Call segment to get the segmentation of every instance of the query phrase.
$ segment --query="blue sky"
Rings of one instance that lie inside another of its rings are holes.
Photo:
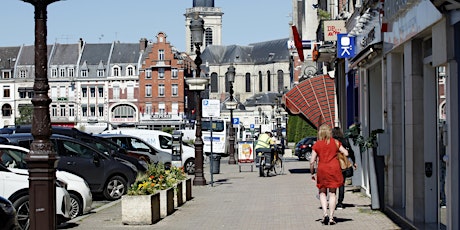
[[[62,43],[76,43],[80,37],[89,43],[96,43],[101,42],[108,43],[115,41],[133,43],[144,37],[151,39],[155,38],[156,34],[161,31],[165,32],[170,43],[181,51],[185,51],[185,19],[184,14],[187,8],[192,8],[192,0],[64,0],[53,3],[48,6],[48,34],[47,39],[48,45],[55,42]],[[222,41],[223,45],[247,45],[254,42],[266,41],[289,37],[292,6],[292,0],[215,0],[215,6],[223,9],[223,33]],[[0,47],[26,45],[34,45],[34,9],[32,5],[19,0],[1,0],[0,7],[1,11],[0,18]]]

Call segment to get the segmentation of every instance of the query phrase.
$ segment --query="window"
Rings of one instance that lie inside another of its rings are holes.
[[[178,96],[178,84],[172,84],[172,96]]]
[[[57,111],[57,105],[51,105],[51,116],[54,117],[58,116]]]
[[[4,104],[2,107],[2,115],[3,117],[7,117],[11,116],[12,112],[12,110],[11,105],[7,104]]]
[[[74,105],[69,105],[69,116],[74,117],[75,115],[75,109]]]
[[[3,98],[10,98],[10,86],[4,86],[3,89]]]
[[[159,97],[164,97],[165,95],[165,88],[164,84],[159,84],[158,89]]]
[[[68,70],[68,76],[70,77],[74,77],[74,70],[75,72],[74,68],[70,68],[66,69]]]
[[[95,87],[90,87],[90,97],[95,98],[96,96],[96,91]]]
[[[66,68],[61,68],[60,71],[60,77],[65,77],[66,70],[64,69]]]
[[[66,97],[66,87],[64,86],[60,86],[59,91],[59,97]]]
[[[158,59],[160,60],[164,60],[165,58],[165,53],[163,49],[160,49],[158,52]]]
[[[88,115],[88,110],[87,105],[82,105],[82,113],[83,117],[87,117]]]
[[[99,117],[103,117],[104,115],[104,106],[103,105],[99,105],[98,108],[98,115]]]
[[[147,114],[151,114],[152,112],[152,104],[150,103],[146,103],[145,108],[145,113]]]
[[[152,70],[150,69],[146,69],[145,72],[145,78],[147,79],[151,79],[152,77]]]
[[[152,97],[152,85],[148,84],[145,86],[145,97]]]
[[[10,77],[11,72],[10,71],[7,71],[3,72],[3,78],[5,79],[9,79]]]
[[[114,67],[113,70],[113,76],[117,76],[115,77],[119,76],[120,73],[118,72],[120,71],[119,67]]]
[[[263,89],[262,74],[260,70],[259,73],[259,92],[262,92],[263,90]]]
[[[66,110],[65,105],[60,105],[60,116],[65,117],[66,115]]]
[[[158,78],[160,79],[164,79],[165,77],[165,69],[163,68],[158,68]]]
[[[82,88],[82,97],[87,97],[87,88]]]
[[[27,76],[27,71],[25,70],[20,70],[19,77],[22,78],[26,78]]]
[[[210,85],[211,87],[211,92],[218,92],[218,78],[217,73],[213,72],[211,75],[211,83],[210,81],[211,85]]]
[[[113,99],[119,99],[120,97],[120,87],[118,85],[114,85],[116,86],[113,86]]]
[[[213,32],[211,28],[206,28],[205,31],[205,45],[206,47],[213,44]]]
[[[95,105],[91,105],[90,108],[90,116],[95,117],[95,113],[96,115],[95,110]]]
[[[102,69],[98,69],[97,72],[97,76],[100,77],[104,77],[104,70]]]
[[[128,84],[127,87],[127,99],[134,99],[134,86],[131,82],[131,84]]]
[[[98,87],[98,96],[99,98],[103,98],[104,96],[103,88],[102,87]]]
[[[129,76],[133,76],[134,74],[134,68],[131,66],[130,65],[127,69],[127,75]]]
[[[52,78],[56,78],[57,76],[57,69],[56,68],[52,68],[51,71],[51,76]]]
[[[246,92],[251,92],[251,78],[250,73],[246,73],[245,78],[245,84]]]
[[[278,70],[277,75],[278,81],[277,79],[278,83],[278,92],[282,92],[284,89],[284,80],[283,75],[284,75],[282,70]]]
[[[92,159],[94,158],[93,153],[94,151],[89,148],[88,147],[72,141],[64,140],[62,140],[58,141],[62,143],[62,147],[61,151],[58,151],[61,153],[65,156],[75,156],[79,158]]]
[[[177,79],[178,77],[178,69],[176,68],[172,68],[171,72],[172,70],[172,77],[173,79]]]
[[[88,71],[86,70],[81,70],[81,76],[83,77],[87,77],[88,75]]]
[[[160,103],[158,104],[159,110],[159,114],[165,114],[165,104],[164,103]]]
[[[269,71],[267,71],[267,91],[271,91],[271,72]]]
[[[52,100],[57,100],[58,95],[58,91],[57,86],[52,86],[51,89],[51,96]]]
[[[135,112],[134,108],[130,106],[124,105],[120,105],[122,106],[118,106],[113,109],[113,114],[114,118],[134,118]]]

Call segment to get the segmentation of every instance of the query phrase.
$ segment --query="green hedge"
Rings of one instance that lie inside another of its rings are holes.
[[[303,138],[309,136],[316,136],[318,131],[307,122],[299,116],[297,116],[289,115],[289,117],[287,131],[288,142],[292,142],[296,143]]]

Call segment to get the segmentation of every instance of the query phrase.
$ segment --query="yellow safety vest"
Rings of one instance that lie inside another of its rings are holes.
[[[270,148],[271,137],[267,134],[265,133],[261,134],[260,134],[255,147],[255,150],[259,148]]]

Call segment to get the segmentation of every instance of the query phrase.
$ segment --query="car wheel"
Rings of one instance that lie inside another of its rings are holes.
[[[12,203],[15,208],[17,213],[18,221],[19,225],[22,230],[28,230],[30,227],[29,208],[29,197],[30,196],[26,195],[22,197],[21,197]]]
[[[72,219],[82,214],[83,211],[82,202],[81,200],[76,194],[70,193],[70,202],[71,206],[69,214]]]
[[[308,162],[309,161],[311,160],[311,156],[312,152],[311,151],[307,151],[305,154],[305,158]]]
[[[186,160],[186,161],[184,165],[185,172],[189,174],[190,175],[195,173],[195,160],[193,159],[190,159]]]
[[[103,192],[104,197],[108,200],[115,200],[121,198],[123,194],[127,193],[127,184],[126,180],[123,177],[119,176],[113,176],[107,182]]]

